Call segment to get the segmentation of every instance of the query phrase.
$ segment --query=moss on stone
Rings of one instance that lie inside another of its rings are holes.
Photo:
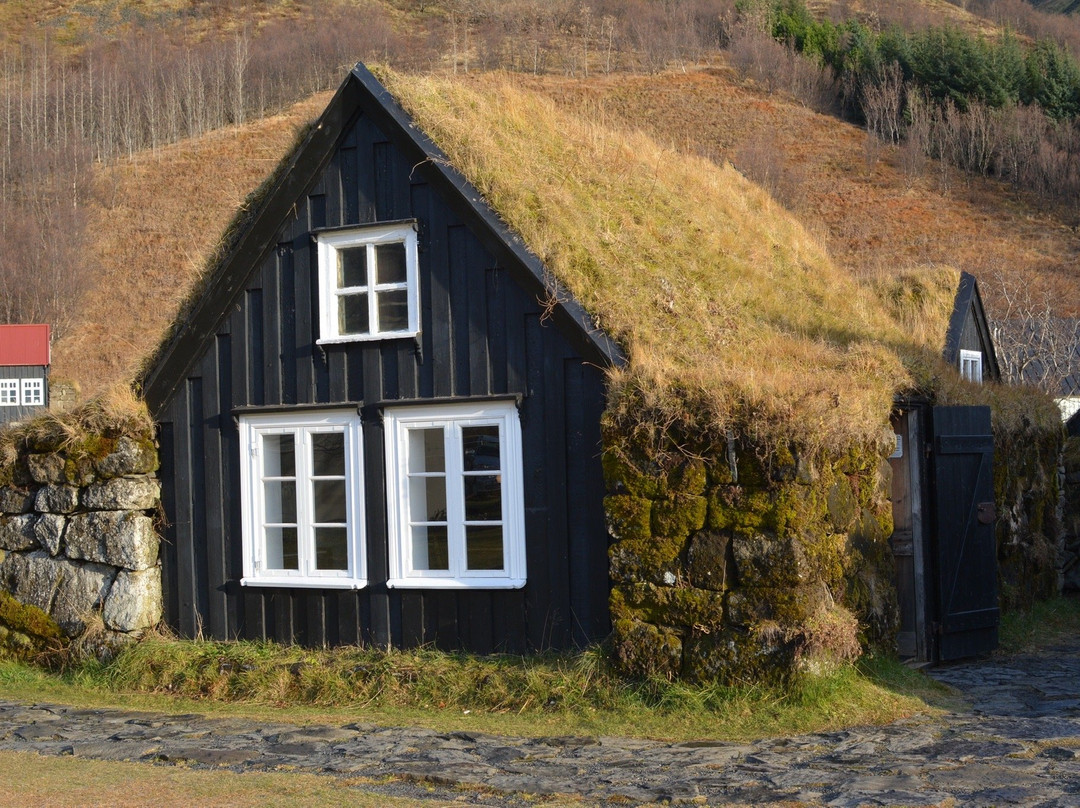
[[[34,606],[21,603],[8,593],[0,590],[0,653],[20,659],[30,659],[49,652],[55,652],[62,648],[65,642],[62,632],[56,622],[40,609]]]
[[[707,479],[705,463],[697,459],[687,459],[676,466],[668,475],[668,489],[670,494],[697,496],[703,495],[706,490]]]
[[[675,494],[663,499],[654,501],[651,514],[651,528],[653,536],[662,536],[681,541],[686,539],[690,534],[704,527],[708,505],[708,500],[704,496]]]
[[[630,619],[614,620],[612,642],[613,654],[618,667],[629,676],[660,677],[671,680],[681,674],[683,645],[681,637],[675,633],[644,622]]]
[[[734,563],[731,552],[731,534],[724,531],[703,530],[695,534],[691,539],[688,549],[686,571],[691,584],[699,588],[722,592],[734,584]]]
[[[795,674],[794,661],[794,644],[785,638],[783,631],[768,623],[752,628],[728,628],[712,633],[696,632],[686,639],[684,655],[684,676],[691,681],[702,684],[716,682],[727,686],[748,685],[763,683],[782,684],[790,682]]]
[[[618,582],[644,581],[658,583],[665,583],[665,578],[670,576],[679,577],[680,561],[685,545],[684,541],[663,537],[648,537],[640,539],[619,541],[609,546],[609,560],[611,580]]]
[[[638,582],[613,587],[610,599],[612,617],[615,621],[629,619],[659,625],[679,626],[720,627],[723,616],[723,603],[721,595],[715,592],[690,587],[660,586],[651,583]]]
[[[601,463],[606,484],[609,490],[617,494],[626,494],[647,498],[661,497],[667,494],[667,477],[656,463],[639,456],[633,456],[621,445],[606,444],[601,457]]]
[[[605,513],[609,532],[614,540],[621,541],[647,539],[651,534],[651,525],[652,501],[642,497],[630,495],[610,495],[604,498]]]

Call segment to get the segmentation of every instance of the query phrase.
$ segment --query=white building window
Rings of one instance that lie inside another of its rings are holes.
[[[982,383],[983,378],[982,373],[982,352],[960,349],[960,369],[961,375],[964,379],[978,383]]]
[[[320,292],[320,343],[327,343],[413,336],[419,333],[419,310],[417,238],[414,223],[374,226],[321,233],[317,236]]]
[[[243,500],[243,585],[260,585],[355,588],[366,585],[363,521],[362,432],[355,410],[314,413],[241,416],[241,489]]]
[[[21,390],[21,402],[23,406],[44,406],[44,380],[39,378],[27,378],[20,380]]]
[[[0,379],[0,406],[17,406],[19,403],[19,392],[20,388],[18,379]]]
[[[385,413],[390,575],[387,586],[421,588],[521,588],[525,583],[525,534],[520,421],[513,401],[388,408]]]

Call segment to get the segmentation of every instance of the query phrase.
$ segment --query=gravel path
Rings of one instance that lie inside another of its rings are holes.
[[[930,674],[966,694],[974,710],[938,718],[916,717],[883,726],[741,743],[710,741],[671,743],[608,737],[531,739],[358,724],[319,726],[270,725],[243,719],[76,709],[59,705],[0,702],[0,749],[99,759],[227,767],[235,771],[279,769],[391,779],[386,791],[420,797],[491,804],[526,804],[526,795],[576,794],[590,805],[614,800],[621,804],[657,802],[738,805],[783,801],[811,805],[848,806],[999,805],[1080,806],[1080,640],[1033,654],[942,667]],[[483,785],[472,795],[460,785]]]

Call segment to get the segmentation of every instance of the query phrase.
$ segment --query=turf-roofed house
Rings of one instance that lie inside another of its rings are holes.
[[[237,220],[216,262],[139,379],[159,431],[166,530],[162,560],[165,619],[184,635],[260,638],[309,644],[419,645],[487,652],[567,648],[610,638],[611,653],[628,672],[700,679],[782,674],[857,654],[865,644],[895,643],[898,630],[923,633],[909,654],[938,655],[931,627],[942,623],[937,561],[919,557],[901,571],[889,542],[894,527],[889,454],[897,452],[896,430],[940,430],[927,380],[941,374],[941,341],[952,304],[960,274],[937,270],[911,304],[911,283],[878,295],[835,266],[794,220],[733,169],[662,148],[641,134],[608,132],[502,77],[444,79],[371,73],[357,65],[316,123]],[[960,407],[953,448],[977,453],[974,476],[985,484],[989,410]],[[964,585],[985,601],[962,608],[985,644],[996,616],[992,532],[989,559]],[[930,548],[937,528],[906,538]],[[914,510],[918,521],[933,507],[926,496]],[[920,589],[898,599],[897,579]],[[992,350],[978,354],[980,368],[992,367]],[[919,466],[913,487],[935,472]],[[961,576],[972,572],[960,549]]]

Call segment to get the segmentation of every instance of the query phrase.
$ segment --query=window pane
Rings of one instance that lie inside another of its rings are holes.
[[[500,521],[502,517],[501,478],[497,475],[464,476],[465,512],[465,520],[470,521]]]
[[[334,433],[312,433],[313,471],[314,476],[345,476],[344,441],[344,434],[340,432]]]
[[[263,447],[264,459],[263,476],[270,477],[295,477],[295,451],[294,436],[290,434],[263,436]]]
[[[367,285],[367,274],[366,261],[367,247],[363,246],[342,248],[337,251],[338,259],[338,284],[339,288]]]
[[[348,570],[347,535],[347,529],[343,527],[316,527],[315,532],[316,554],[316,568],[320,570]]]
[[[376,298],[378,313],[378,329],[383,332],[407,330],[409,326],[408,311],[408,291],[403,289],[378,292]]]
[[[499,570],[504,568],[503,551],[502,528],[498,526],[471,526],[466,528],[466,541],[467,567],[471,570]]]
[[[296,485],[294,481],[269,480],[264,482],[265,522],[269,523],[290,524],[296,524]]]
[[[409,473],[434,472],[444,472],[445,466],[444,431],[441,427],[427,429],[409,429],[408,462],[408,469]]]
[[[411,522],[443,522],[447,520],[445,481],[445,477],[415,477],[410,479],[409,504]]]
[[[298,570],[297,531],[295,527],[267,527],[266,532],[266,568],[273,569]]]
[[[406,253],[404,243],[380,244],[376,246],[376,261],[377,265],[376,282],[380,284],[395,283],[403,283],[407,282],[406,267]]]
[[[495,470],[500,469],[500,456],[499,427],[495,425],[477,427],[466,427],[462,429],[463,445],[463,458],[465,471]]]
[[[314,507],[314,522],[319,523],[343,523],[347,522],[346,509],[346,484],[344,480],[314,480],[313,485]]]
[[[369,321],[366,294],[359,294],[339,295],[339,333],[343,335],[354,334],[365,334],[369,332]]]
[[[417,526],[412,529],[413,549],[413,570],[449,570],[448,558],[447,529],[443,526]]]

